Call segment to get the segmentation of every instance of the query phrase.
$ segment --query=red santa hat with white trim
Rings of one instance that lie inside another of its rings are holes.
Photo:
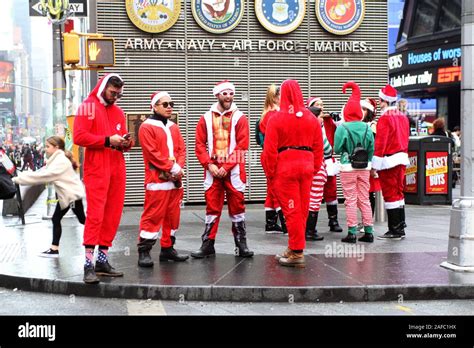
[[[372,98],[366,98],[368,99],[361,100],[360,104],[361,106],[362,107],[367,109],[376,114],[377,110],[377,101]]]
[[[151,95],[151,100],[150,104],[152,109],[156,103],[162,98],[166,96],[170,98],[171,98],[170,96],[167,92],[163,91],[158,91]]]
[[[380,90],[379,91],[379,98],[383,100],[391,103],[396,101],[397,99],[397,93],[396,89],[389,84],[388,84]]]
[[[307,107],[315,106],[314,105],[315,103],[319,101],[322,101],[322,98],[318,97],[309,97],[306,102]]]
[[[235,87],[232,83],[227,80],[223,80],[225,81],[218,82],[213,89],[213,95],[216,96],[220,93],[226,90],[229,90],[235,93]]]
[[[362,109],[360,103],[360,97],[361,95],[359,86],[353,81],[348,81],[350,82],[345,83],[343,87],[343,93],[347,93],[346,92],[347,87],[352,89],[352,93],[348,100],[343,109],[343,113],[344,121],[346,122],[361,121],[363,117]]]

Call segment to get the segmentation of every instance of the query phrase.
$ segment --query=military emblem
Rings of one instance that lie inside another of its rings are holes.
[[[365,0],[316,0],[316,13],[318,20],[324,29],[331,33],[338,35],[346,35],[351,33],[357,29],[363,21],[365,13]]]
[[[166,31],[174,25],[178,19],[180,14],[181,0],[126,0],[126,8],[128,16],[134,25],[145,32],[154,33],[158,33]]]
[[[285,34],[293,31],[299,27],[305,16],[305,0],[255,0],[255,9],[257,17],[262,26],[271,32],[278,34]]]
[[[205,30],[212,33],[219,34],[225,33],[231,31],[238,25],[242,18],[244,10],[244,0],[191,0],[192,11],[195,21]]]

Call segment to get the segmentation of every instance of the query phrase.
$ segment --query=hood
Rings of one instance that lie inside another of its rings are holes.
[[[119,79],[123,81],[123,80],[119,75],[114,73],[110,73],[103,76],[89,95],[89,97],[94,96],[98,98],[101,103],[102,104],[106,106],[108,105],[105,101],[101,95],[102,94],[109,79],[114,76],[119,78]]]
[[[302,93],[299,85],[296,80],[285,80],[281,85],[280,108],[280,112],[289,114],[291,116],[302,117],[305,110],[306,110]]]
[[[344,121],[347,122],[362,121],[363,117],[360,101],[360,88],[354,81],[350,81],[343,85],[343,93],[347,93],[346,92],[347,87],[352,89],[352,94],[343,109],[343,113]]]

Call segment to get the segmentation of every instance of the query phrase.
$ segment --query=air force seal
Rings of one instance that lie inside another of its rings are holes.
[[[365,13],[365,0],[316,0],[316,13],[318,20],[324,29],[331,33],[338,35],[346,35],[351,33],[357,29],[363,21]]]
[[[128,16],[134,25],[145,32],[154,33],[158,33],[166,31],[174,25],[178,19],[180,14],[181,0],[126,0],[126,8]]]
[[[289,33],[297,29],[303,20],[305,15],[305,4],[306,0],[255,0],[255,9],[257,17],[262,26],[271,32],[278,34],[284,34]]]
[[[198,25],[208,32],[219,34],[225,33],[231,31],[238,25],[242,18],[244,11],[244,0],[191,0],[191,3],[193,16]]]

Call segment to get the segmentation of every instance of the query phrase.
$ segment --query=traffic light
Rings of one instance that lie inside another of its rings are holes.
[[[80,45],[79,36],[76,34],[65,33],[63,34],[64,44],[64,63],[67,64],[78,64],[80,61]]]
[[[86,66],[93,67],[115,66],[115,47],[113,38],[99,37],[101,38],[86,38]]]

